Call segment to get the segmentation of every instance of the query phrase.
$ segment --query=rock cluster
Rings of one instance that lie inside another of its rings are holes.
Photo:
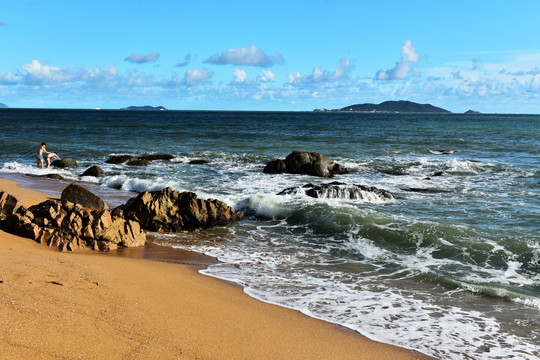
[[[283,160],[279,159],[275,160],[269,162],[264,169],[264,173],[273,174],[287,173],[294,174],[301,174],[329,178],[339,174],[349,174],[349,171],[344,167],[321,154],[313,152],[302,152],[294,151]]]
[[[390,191],[374,187],[370,187],[362,185],[349,185],[339,182],[332,182],[330,183],[317,185],[307,184],[300,188],[298,187],[293,187],[285,189],[277,195],[282,195],[295,194],[301,191],[306,195],[315,198],[332,198],[356,200],[374,200],[378,199],[385,200],[395,200],[394,196]]]
[[[120,246],[143,246],[146,240],[146,235],[137,222],[123,218],[114,212],[105,209],[99,210],[87,208],[78,203],[69,202],[63,195],[61,200],[49,200],[25,209],[13,196],[0,192],[0,207],[1,211],[0,220],[5,223],[10,231],[17,235],[32,239],[38,242],[57,247],[63,251],[71,251],[82,248],[86,248],[103,251],[113,250]],[[80,186],[70,184],[71,192],[76,192]]]
[[[235,210],[219,200],[212,199],[206,200],[198,199],[195,193],[189,192],[183,192],[181,193],[170,188],[166,188],[160,191],[146,192],[141,193],[136,197],[131,199],[123,206],[119,207],[124,213],[125,218],[139,222],[143,228],[152,231],[166,232],[197,231],[218,225],[223,225],[229,222],[243,219],[243,213]]]

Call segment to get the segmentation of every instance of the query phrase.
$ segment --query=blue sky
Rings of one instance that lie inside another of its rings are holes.
[[[342,0],[204,1],[120,0],[116,1],[0,0],[0,102],[12,107],[49,108],[118,108],[134,105],[159,105],[178,110],[311,110],[317,108],[339,108],[358,103],[404,100],[433,104],[458,113],[472,109],[484,112],[521,113],[540,113],[540,1],[457,0],[449,1],[362,1]]]

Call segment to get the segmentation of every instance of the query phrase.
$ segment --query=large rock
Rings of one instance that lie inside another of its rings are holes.
[[[85,170],[85,172],[81,175],[84,176],[102,177],[106,176],[105,172],[102,169],[102,168],[96,165],[95,165]]]
[[[69,158],[65,158],[61,160],[56,160],[51,163],[51,166],[59,168],[73,168],[78,166],[78,164],[75,159]]]
[[[9,208],[15,209],[7,217],[5,222],[9,230],[14,234],[32,239],[38,242],[57,247],[63,251],[71,251],[81,248],[86,248],[103,251],[113,250],[120,246],[143,246],[146,240],[146,236],[144,232],[136,221],[124,219],[120,213],[86,208],[80,205],[69,202],[63,202],[56,200],[48,200],[27,209],[22,206],[14,207],[10,204]],[[9,203],[14,204],[10,199]]]
[[[315,198],[331,198],[357,200],[375,201],[380,200],[394,200],[395,198],[393,194],[389,191],[382,189],[360,185],[349,185],[339,182],[332,182],[330,183],[317,185],[309,184],[305,185],[302,187],[293,187],[285,189],[277,195],[293,195],[301,192],[308,196]]]
[[[174,155],[168,154],[144,154],[140,156],[138,156],[138,159],[143,159],[152,161],[155,160],[170,160],[174,158]]]
[[[75,184],[71,184],[62,191],[61,198],[62,203],[64,204],[68,202],[81,205],[83,207],[91,209],[100,210],[104,210],[109,208],[102,199],[85,188],[81,186]]]
[[[137,160],[137,157],[130,155],[118,155],[116,156],[112,156],[107,160],[104,162],[111,164],[123,164],[128,162],[131,161]]]
[[[348,170],[325,156],[314,152],[301,152],[295,151],[287,156],[285,160],[274,160],[268,163],[263,171],[266,173],[276,174],[285,172],[292,174],[301,174],[328,178],[338,174],[349,174]]]
[[[196,194],[189,192],[183,192],[181,193],[170,188],[166,188],[160,191],[144,192],[129,200],[125,205],[119,208],[123,210],[125,218],[139,222],[143,228],[152,231],[169,232],[192,231],[197,231],[217,225],[223,225],[229,222],[239,220],[243,218],[243,213],[235,210],[224,203],[216,199],[202,200],[197,198]]]
[[[1,221],[5,220],[8,216],[15,212],[18,208],[22,206],[20,202],[13,196],[1,190],[0,195],[0,221]]]

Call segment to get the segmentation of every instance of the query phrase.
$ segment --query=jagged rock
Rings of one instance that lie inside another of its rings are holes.
[[[14,209],[7,217],[6,221],[8,229],[17,235],[29,238],[41,243],[57,247],[63,251],[71,251],[81,248],[87,248],[102,251],[114,250],[119,246],[143,246],[146,240],[146,236],[137,221],[124,219],[121,212],[111,212],[107,210],[100,210],[90,209],[68,201],[48,200],[27,209],[22,206],[13,207],[13,199],[2,202]],[[9,209],[7,205],[3,208]]]
[[[189,192],[183,192],[181,193],[170,188],[166,188],[160,191],[144,192],[129,200],[125,205],[120,208],[123,212],[126,219],[130,219],[136,221],[141,224],[142,228],[152,231],[170,232],[191,231],[196,231],[218,225],[223,225],[229,222],[239,220],[243,218],[243,212],[236,211],[222,202],[214,199],[204,200],[198,199],[195,193]]]
[[[303,192],[308,196],[315,198],[330,198],[347,199],[374,200],[378,199],[385,200],[391,200],[395,199],[394,195],[389,191],[382,189],[360,185],[349,185],[339,182],[332,182],[330,183],[317,185],[307,184],[302,187],[293,187],[285,189],[277,195],[293,195],[299,192]]]
[[[123,164],[128,162],[131,161],[137,160],[137,157],[130,155],[119,155],[117,156],[112,156],[107,160],[104,162],[111,164]]]
[[[174,158],[174,156],[170,154],[144,154],[140,156],[139,155],[138,159],[151,160],[149,161],[158,160],[170,160]]]
[[[18,208],[22,206],[20,202],[13,196],[1,190],[0,195],[0,221],[1,221],[5,220],[8,216],[15,212]]]
[[[51,166],[59,168],[73,168],[78,166],[78,164],[75,159],[69,158],[64,158],[64,159],[52,161]]]
[[[91,209],[100,210],[104,210],[108,208],[108,207],[103,200],[85,188],[81,186],[75,184],[71,184],[63,190],[61,196],[61,200],[63,204],[69,202],[80,205],[87,208]]]
[[[310,152],[302,152],[294,151],[287,156],[285,160],[276,160],[269,162],[263,171],[266,173],[271,173],[275,174],[284,172],[294,174],[301,174],[322,177],[332,177],[338,174],[349,174],[348,170],[325,156],[318,153]],[[283,164],[284,162],[286,171],[281,171],[284,169]]]
[[[83,176],[103,177],[107,175],[105,173],[102,169],[102,168],[96,165],[94,165],[87,169],[82,175]]]

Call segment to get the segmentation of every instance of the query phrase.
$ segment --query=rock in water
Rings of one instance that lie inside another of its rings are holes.
[[[103,210],[108,209],[108,207],[103,200],[85,188],[81,186],[75,184],[71,184],[62,191],[61,198],[62,204],[69,202],[74,204],[78,204],[86,208],[98,210]]]
[[[61,160],[56,160],[51,163],[51,166],[61,168],[73,168],[78,166],[78,164],[75,159],[69,158],[65,158]]]
[[[285,160],[274,160],[268,163],[263,171],[266,173],[276,174],[285,172],[292,174],[301,174],[328,178],[338,174],[349,174],[348,170],[325,156],[314,152],[304,152],[294,151],[287,156]]]
[[[83,176],[103,177],[107,175],[105,173],[102,169],[102,168],[96,165],[94,165],[87,169],[82,175]]]
[[[383,189],[361,185],[349,185],[339,182],[334,182],[330,183],[317,185],[309,184],[304,185],[302,188],[297,187],[287,188],[282,191],[277,195],[286,195],[290,194],[294,195],[300,191],[304,192],[308,196],[315,198],[334,198],[339,199],[362,200],[372,201],[381,200],[394,200],[395,198],[391,192]]]
[[[119,208],[124,212],[126,219],[131,219],[140,223],[143,228],[152,231],[169,232],[192,231],[196,231],[208,228],[212,226],[228,224],[226,223],[239,220],[243,218],[243,213],[235,210],[224,203],[216,199],[202,200],[197,198],[196,194],[189,192],[179,192],[169,187],[160,191],[144,192],[129,200],[125,205]]]

